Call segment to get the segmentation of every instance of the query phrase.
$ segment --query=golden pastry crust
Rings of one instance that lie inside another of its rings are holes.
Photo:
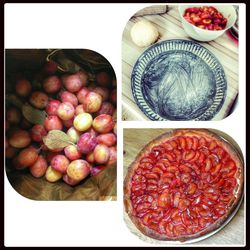
[[[158,240],[171,241],[185,241],[193,239],[210,233],[219,228],[227,219],[234,211],[239,202],[243,192],[243,178],[244,174],[243,167],[243,163],[239,155],[235,149],[226,141],[222,138],[216,134],[208,130],[204,129],[177,129],[166,133],[154,139],[145,146],[139,153],[134,161],[129,167],[124,182],[124,202],[125,210],[133,223],[143,234],[150,237]],[[154,146],[162,144],[168,140],[179,136],[194,136],[198,138],[203,137],[210,141],[215,140],[218,146],[222,147],[230,156],[233,161],[234,161],[237,168],[236,172],[234,176],[237,180],[237,184],[234,190],[234,197],[231,203],[228,207],[228,212],[221,217],[213,223],[202,230],[195,234],[186,235],[182,235],[174,237],[170,237],[166,235],[153,230],[146,226],[134,215],[132,203],[130,198],[131,192],[131,180],[135,173],[136,168],[137,169],[141,159],[145,156],[149,154],[151,150]]]

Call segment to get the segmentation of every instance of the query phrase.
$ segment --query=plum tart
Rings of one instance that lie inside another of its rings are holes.
[[[210,233],[219,228],[234,211],[240,200],[243,190],[243,163],[239,154],[233,146],[216,134],[208,130],[202,129],[177,129],[164,134],[150,142],[143,148],[134,161],[129,167],[124,183],[124,201],[125,209],[133,223],[144,235],[159,240],[187,241]]]

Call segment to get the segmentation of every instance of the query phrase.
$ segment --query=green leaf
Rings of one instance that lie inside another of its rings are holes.
[[[71,140],[69,136],[67,134],[60,130],[51,130],[43,139],[44,144],[50,149],[61,149],[69,145],[74,145]]]
[[[45,111],[34,108],[30,105],[27,103],[22,106],[22,111],[23,115],[30,123],[35,124],[39,124],[43,125],[46,117],[46,113]]]
[[[22,102],[16,95],[12,94],[7,94],[6,97],[6,103],[9,104],[10,104],[20,109],[22,109],[23,104]]]

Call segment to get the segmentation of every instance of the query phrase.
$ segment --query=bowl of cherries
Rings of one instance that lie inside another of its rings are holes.
[[[196,40],[204,42],[213,40],[217,38],[223,34],[227,30],[233,26],[236,21],[237,17],[235,9],[232,5],[219,5],[215,7],[213,6],[201,6],[197,5],[193,6],[189,5],[179,5],[179,11],[181,18],[183,27],[187,34],[191,37]]]

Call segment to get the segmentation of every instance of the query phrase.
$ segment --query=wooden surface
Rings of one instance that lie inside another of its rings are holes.
[[[149,15],[141,17],[133,17],[127,24],[123,32],[122,47],[122,106],[123,110],[122,117],[123,120],[149,120],[138,107],[133,97],[131,89],[131,82],[130,80],[133,67],[138,58],[148,47],[141,48],[134,44],[132,40],[131,41],[130,31],[134,23],[140,20],[145,19],[153,23],[160,32],[160,38],[157,42],[170,39],[186,39],[191,40],[182,27],[178,10],[176,6],[169,6],[169,9],[167,13],[158,15]],[[213,120],[220,120],[227,116],[230,109],[238,93],[238,45],[231,39],[226,32],[222,36],[211,42],[199,42],[215,55],[222,65],[226,75],[228,87],[227,94],[224,104]]]
[[[233,219],[220,231],[214,235],[197,243],[192,243],[195,245],[244,245],[244,219],[245,215],[244,210],[244,201],[243,201],[239,210]],[[168,129],[124,129],[124,176],[125,178],[128,166],[132,163],[136,156],[145,145],[150,141],[160,135],[168,131]],[[124,212],[124,219],[126,223],[130,230],[143,240],[152,243],[164,244],[164,242],[160,242],[152,239],[141,234],[139,230],[131,223],[127,215]]]

